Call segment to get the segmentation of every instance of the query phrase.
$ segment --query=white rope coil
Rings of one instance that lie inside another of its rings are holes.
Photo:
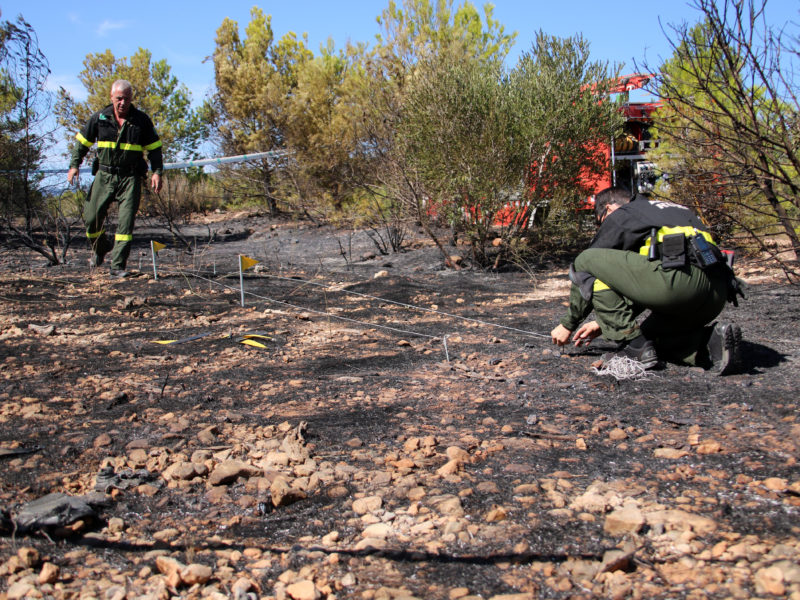
[[[603,361],[601,368],[592,367],[594,373],[600,376],[611,376],[618,380],[634,380],[645,379],[655,375],[651,372],[646,370],[642,363],[626,356],[615,356]]]

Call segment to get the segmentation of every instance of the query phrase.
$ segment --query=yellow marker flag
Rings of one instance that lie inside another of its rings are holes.
[[[162,243],[153,240],[152,243],[152,247],[154,251],[156,253],[166,248],[166,245]]]
[[[242,344],[260,348],[265,348],[266,350],[267,346],[266,345],[251,339],[244,339],[239,342]]]
[[[241,268],[243,271],[248,269],[259,263],[260,261],[246,256],[244,255],[240,255]]]

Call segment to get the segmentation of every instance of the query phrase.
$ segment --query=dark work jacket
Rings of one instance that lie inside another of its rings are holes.
[[[704,232],[707,227],[689,208],[670,202],[654,200],[649,200],[642,196],[637,196],[633,201],[620,207],[606,217],[591,243],[589,248],[604,248],[626,250],[637,252],[643,247],[653,228],[690,226]]]
[[[109,105],[94,114],[76,137],[78,141],[72,152],[70,167],[77,168],[91,147],[97,142],[99,163],[103,165],[118,167],[136,167],[142,163],[143,155],[146,150],[153,173],[161,174],[163,169],[162,144],[149,116],[131,105],[126,120],[120,128],[114,115],[113,105]]]
[[[632,201],[618,208],[604,219],[589,247],[593,248],[614,249],[646,254],[650,241],[652,229],[687,227],[695,229],[699,232],[705,232],[706,227],[693,211],[683,206],[666,201],[650,200],[640,195]],[[569,275],[571,282],[579,289],[580,295],[571,294],[570,307],[561,324],[571,330],[588,316],[592,309],[591,301],[596,285],[596,277],[589,272],[577,272],[571,264]]]

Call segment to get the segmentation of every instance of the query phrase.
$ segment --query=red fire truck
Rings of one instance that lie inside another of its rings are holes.
[[[662,106],[662,102],[635,102],[625,101],[621,107],[625,120],[623,133],[614,140],[613,144],[609,143],[606,152],[609,159],[610,169],[606,175],[592,179],[589,184],[594,193],[612,185],[619,185],[636,192],[645,194],[652,191],[657,176],[654,164],[647,159],[647,151],[657,146],[657,140],[652,138],[650,129],[653,121],[652,114]],[[627,94],[643,87],[652,79],[653,75],[637,73],[619,77],[617,81],[610,89],[611,93]],[[588,200],[593,207],[594,195]]]
[[[582,180],[585,186],[591,193],[579,209],[590,211],[594,209],[594,197],[596,193],[612,185],[618,185],[629,189],[634,192],[646,194],[652,191],[657,177],[654,164],[647,159],[647,152],[658,144],[651,136],[652,115],[663,104],[659,102],[631,102],[627,100],[628,94],[632,91],[643,88],[652,78],[651,74],[636,73],[618,77],[616,81],[609,89],[609,94],[626,94],[626,100],[620,108],[625,118],[623,132],[612,141],[601,145],[599,151],[606,156],[610,168],[601,175],[584,176]],[[515,226],[530,227],[543,214],[548,212],[548,202],[535,206],[523,200],[511,201],[495,215],[494,224],[501,227]],[[465,219],[476,216],[464,214]]]

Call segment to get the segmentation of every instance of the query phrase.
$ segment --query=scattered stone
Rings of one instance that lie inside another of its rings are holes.
[[[784,596],[786,590],[783,578],[783,573],[780,568],[773,566],[760,569],[755,573],[754,581],[757,594],[768,594],[776,596]]]
[[[485,520],[490,523],[502,521],[506,520],[508,516],[506,509],[500,506],[494,506],[488,513]]]
[[[764,480],[762,483],[764,487],[770,490],[779,492],[783,492],[788,488],[788,483],[786,479],[774,477],[772,477]]]
[[[175,539],[179,537],[180,533],[179,529],[173,528],[167,528],[153,533],[153,539],[160,541],[170,541]]]
[[[54,584],[58,579],[60,575],[60,567],[50,562],[45,562],[42,566],[38,578],[38,582],[41,584]]]
[[[39,565],[40,559],[39,551],[32,547],[23,546],[17,551],[17,555],[22,565],[26,568],[33,568]]]
[[[364,538],[369,538],[384,539],[388,537],[392,534],[392,527],[385,523],[378,523],[367,526],[363,531],[361,536]]]
[[[29,595],[35,590],[34,586],[24,581],[19,581],[9,586],[6,595],[7,600],[21,600],[30,597]]]
[[[600,566],[599,572],[603,573],[605,572],[626,571],[630,569],[633,560],[634,552],[617,549],[609,550],[604,553],[602,562]]]
[[[431,499],[432,503],[435,507],[437,511],[444,515],[451,516],[463,516],[464,512],[462,506],[460,498],[456,496],[440,496]]]
[[[459,461],[463,463],[469,462],[470,456],[468,452],[462,448],[458,446],[449,446],[446,451],[446,455],[450,461]]]
[[[226,505],[231,503],[232,501],[231,497],[227,494],[227,487],[217,486],[212,488],[205,494],[205,498],[212,504]]]
[[[241,477],[246,478],[262,474],[261,470],[247,463],[236,460],[226,460],[216,466],[209,475],[208,480],[209,485],[216,486],[229,484]]]
[[[270,487],[270,493],[273,505],[276,507],[287,506],[304,499],[308,496],[301,490],[291,487],[284,477],[280,476],[273,481]]]
[[[721,452],[721,444],[714,440],[707,440],[697,445],[696,450],[697,454],[703,455],[714,454]]]
[[[370,496],[358,499],[353,501],[353,509],[355,513],[361,515],[373,512],[381,508],[383,500],[380,496]]]
[[[462,464],[462,460],[450,460],[436,470],[437,474],[442,477],[454,474],[458,472]]]
[[[672,448],[658,448],[654,450],[654,455],[656,458],[675,459],[679,459],[689,455],[690,454],[687,450]]]
[[[205,584],[210,580],[213,573],[211,567],[201,564],[193,563],[180,570],[180,576],[181,580],[185,585],[190,586],[197,584]]]
[[[288,585],[286,591],[290,598],[294,600],[317,600],[321,597],[313,582],[314,581],[304,580]]]
[[[114,533],[118,533],[123,531],[125,527],[125,523],[123,519],[118,517],[113,517],[108,520],[108,525],[107,525],[109,532]]]
[[[685,529],[690,528],[697,534],[704,535],[711,533],[716,530],[717,526],[716,522],[710,518],[676,509],[669,510],[649,511],[646,514],[646,520],[649,525],[669,524],[675,526]]]
[[[106,433],[103,433],[96,437],[93,442],[93,446],[96,448],[108,447],[112,444],[112,440],[111,436]]]
[[[159,571],[160,572],[168,578],[166,579],[180,582],[180,572],[185,566],[177,560],[171,557],[165,556],[157,556],[155,562],[156,566]]]
[[[619,441],[627,439],[628,435],[623,429],[619,428],[615,428],[610,430],[608,434],[609,439],[613,441]]]
[[[216,442],[219,431],[216,426],[210,426],[205,428],[198,432],[197,436],[198,440],[203,444],[208,445],[212,445]]]
[[[637,533],[641,530],[645,523],[645,518],[639,508],[634,506],[628,506],[615,510],[607,515],[604,524],[604,531],[610,535],[623,535]]]

